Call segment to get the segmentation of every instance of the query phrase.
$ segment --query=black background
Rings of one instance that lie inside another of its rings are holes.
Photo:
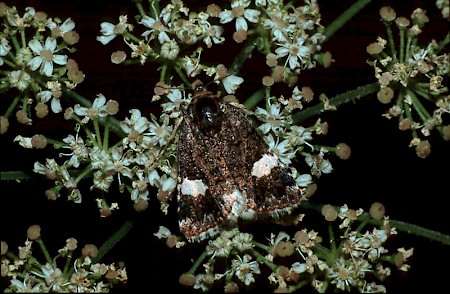
[[[343,106],[335,112],[325,113],[321,118],[330,124],[329,134],[320,143],[332,146],[343,141],[353,148],[350,160],[332,160],[334,172],[321,178],[318,183],[319,188],[312,200],[317,203],[346,204],[350,207],[368,210],[372,202],[379,201],[385,205],[387,215],[394,219],[412,223],[449,234],[448,207],[445,203],[449,195],[449,142],[445,142],[434,132],[429,138],[433,151],[427,159],[419,159],[408,145],[411,138],[409,134],[398,130],[396,122],[385,119],[381,115],[387,109],[374,96]],[[103,262],[125,261],[129,276],[127,290],[145,290],[158,292],[164,290],[190,290],[179,285],[178,276],[189,269],[192,260],[201,254],[201,246],[187,246],[180,250],[168,249],[164,243],[153,236],[160,224],[176,231],[178,219],[173,211],[166,217],[162,215],[155,197],[151,198],[149,209],[138,215],[125,195],[112,195],[122,208],[107,219],[100,218],[94,201],[95,193],[89,193],[89,185],[83,191],[83,203],[79,205],[67,202],[63,199],[53,202],[47,201],[43,193],[51,184],[31,180],[20,185],[2,182],[1,208],[2,214],[1,239],[7,241],[11,249],[21,246],[26,239],[26,230],[32,223],[42,226],[42,235],[53,256],[69,236],[77,238],[80,244],[91,243],[99,245],[118,229],[125,220],[135,218],[135,227],[105,258]],[[78,1],[18,1],[15,5],[22,14],[26,6],[32,6],[52,16],[71,17],[81,38],[73,57],[86,75],[85,81],[77,87],[77,92],[93,100],[98,93],[119,101],[121,111],[125,116],[129,109],[138,107],[144,114],[159,109],[149,101],[160,73],[151,65],[126,67],[110,64],[110,54],[118,49],[128,52],[126,45],[118,38],[106,46],[96,41],[102,21],[117,22],[120,15],[128,12],[130,23],[136,12],[132,1],[94,1],[85,5]],[[417,6],[425,9],[431,20],[420,37],[420,42],[426,42],[434,38],[440,41],[446,33],[448,22],[442,18],[433,1],[373,1],[330,39],[323,47],[323,51],[331,51],[335,61],[330,69],[319,68],[301,73],[298,86],[311,86],[317,96],[324,92],[330,97],[362,85],[374,82],[373,69],[365,63],[368,55],[364,49],[379,36],[385,36],[384,26],[379,20],[378,9],[384,5],[391,5],[399,16],[408,17]],[[391,251],[398,247],[415,248],[410,271],[406,276],[395,271],[385,285],[390,293],[406,292],[421,289],[446,289],[449,259],[448,246],[402,233],[392,241]],[[9,132],[2,136],[1,170],[31,170],[34,160],[44,161],[45,156],[55,157],[53,150],[25,150],[12,143],[14,136],[19,133],[25,136],[40,133],[57,138],[65,137],[66,122],[52,114],[42,120],[36,120],[32,127],[23,127],[11,119]],[[246,79],[237,94],[241,100],[260,87],[261,78],[269,72],[257,66],[265,61],[254,55],[253,60],[243,66],[242,75]],[[328,24],[354,1],[319,1],[324,27]],[[215,46],[205,57],[228,66],[233,59],[233,47]],[[264,291],[269,282],[262,280],[257,289]],[[318,232],[325,228],[322,221],[316,223]],[[9,105],[2,101],[1,110]],[[314,224],[309,223],[308,228],[313,229]]]

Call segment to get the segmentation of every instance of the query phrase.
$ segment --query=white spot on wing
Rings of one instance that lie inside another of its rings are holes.
[[[274,155],[264,154],[262,158],[256,162],[254,164],[252,170],[252,176],[256,176],[258,178],[269,175],[272,169],[273,168],[278,166],[278,158]]]
[[[236,190],[235,191],[228,195],[224,195],[223,197],[225,201],[225,203],[227,203],[231,209],[230,215],[227,217],[231,220],[236,220],[244,209],[246,205],[246,199],[240,191]]]
[[[201,195],[205,195],[207,187],[201,180],[190,180],[187,178],[185,178],[182,183],[181,186],[181,193],[184,195],[196,196]]]

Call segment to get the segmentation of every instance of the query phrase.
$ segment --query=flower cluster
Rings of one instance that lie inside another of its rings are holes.
[[[67,239],[64,247],[58,250],[58,254],[52,259],[48,253],[40,234],[41,230],[39,225],[34,225],[28,228],[27,237],[24,247],[18,246],[18,256],[10,251],[6,242],[1,241],[1,276],[10,281],[6,289],[12,292],[71,292],[76,293],[83,292],[87,293],[96,292],[107,292],[112,288],[127,282],[127,275],[126,268],[113,263],[108,265],[103,263],[97,263],[92,261],[97,255],[98,251],[96,246],[92,244],[86,244],[82,249],[80,258],[75,256],[78,245],[77,239],[71,238]],[[38,243],[46,258],[44,262],[39,261],[38,254],[33,254],[33,245]],[[62,258],[65,259],[64,268],[58,267],[57,260]]]
[[[234,40],[248,33],[265,39],[259,49],[267,58],[267,63],[273,74],[264,78],[263,83],[267,90],[266,96],[257,98],[266,100],[266,107],[257,107],[253,113],[233,96],[226,96],[226,101],[254,118],[259,130],[273,153],[285,164],[290,165],[300,155],[304,157],[308,167],[300,172],[291,167],[296,182],[300,187],[309,189],[308,196],[315,192],[314,178],[332,171],[331,163],[326,157],[330,151],[339,152],[337,147],[316,146],[312,144],[313,136],[327,134],[327,123],[317,120],[314,125],[307,127],[295,125],[292,115],[304,109],[304,104],[312,101],[314,94],[311,88],[294,86],[288,97],[270,95],[270,88],[276,82],[284,82],[294,85],[301,70],[315,67],[314,54],[321,49],[320,44],[324,37],[321,31],[319,10],[315,1],[307,2],[304,6],[294,7],[281,1],[232,1],[230,9],[223,9],[216,5],[208,5],[205,11],[197,12],[190,11],[181,1],[173,1],[160,10],[156,3],[148,10],[143,10],[140,2],[135,3],[141,13],[137,18],[137,25],[129,24],[127,15],[120,16],[117,24],[101,22],[101,34],[96,40],[106,45],[120,34],[132,51],[131,58],[138,58],[141,63],[150,62],[160,63],[163,69],[161,81],[156,85],[152,102],[161,102],[162,112],[159,116],[152,114],[144,116],[139,109],[130,109],[128,117],[118,121],[114,116],[119,112],[119,103],[99,93],[92,103],[69,90],[74,88],[63,76],[50,74],[50,61],[41,60],[40,81],[44,77],[51,76],[52,80],[45,82],[49,89],[35,94],[41,103],[36,109],[44,111],[43,102],[49,101],[54,112],[63,112],[65,119],[75,122],[74,131],[59,142],[38,133],[32,137],[16,136],[15,140],[24,148],[44,148],[49,144],[62,151],[59,156],[67,160],[47,158],[45,163],[35,162],[34,172],[44,175],[56,184],[45,192],[48,199],[57,199],[66,191],[67,199],[80,203],[83,199],[79,184],[83,179],[92,178],[91,190],[109,192],[116,179],[119,192],[128,192],[136,210],[141,211],[147,208],[151,186],[157,189],[162,211],[166,212],[176,184],[177,176],[177,129],[182,119],[182,112],[190,105],[192,97],[164,82],[173,78],[166,74],[175,69],[185,88],[191,84],[186,79],[204,72],[219,79],[227,94],[234,94],[244,79],[233,74],[222,64],[212,66],[200,60],[201,52],[214,45],[224,43],[226,23],[235,22]],[[38,29],[39,37],[49,28],[53,37],[48,37],[44,45],[39,46],[37,39],[30,41],[31,50],[37,54],[38,49],[56,52],[66,50],[69,44],[63,43],[56,48],[56,41],[60,37],[73,34],[74,22],[69,19],[57,26],[58,21],[45,17]],[[108,216],[119,206],[102,197],[96,200],[102,216]],[[79,102],[63,111],[59,98],[63,93]],[[114,52],[111,59],[114,64],[127,61],[126,52]],[[27,17],[31,26],[36,27],[35,12],[29,7]],[[29,61],[31,72],[45,54],[41,54]],[[5,8],[5,16],[8,20],[15,12],[14,8]],[[53,62],[58,64],[67,59],[55,53]],[[138,26],[144,31],[139,36],[132,35]],[[111,140],[110,132],[120,135],[116,141]],[[347,151],[347,159],[349,154],[349,146],[343,146]],[[69,74],[70,70],[60,72]]]
[[[324,292],[331,286],[337,291],[351,291],[355,289],[361,292],[386,293],[385,287],[376,281],[382,281],[391,274],[390,263],[403,271],[408,271],[409,266],[406,262],[413,255],[413,249],[399,248],[396,253],[389,254],[386,243],[389,237],[397,233],[394,227],[390,225],[389,218],[384,215],[384,206],[377,202],[371,206],[369,213],[365,213],[362,209],[354,210],[344,205],[338,208],[328,205],[322,206],[322,214],[331,226],[334,222],[341,232],[339,236],[330,235],[329,244],[313,230],[301,229],[291,235],[282,231],[266,240],[267,245],[254,240],[252,234],[241,232],[237,229],[222,232],[220,236],[208,242],[203,253],[189,271],[182,274],[179,280],[183,285],[207,291],[222,285],[226,293],[234,293],[255,283],[262,272],[261,266],[267,267],[272,271],[267,278],[278,293],[292,292],[309,284],[319,292]],[[354,227],[364,219],[366,223],[370,220],[378,224],[364,232],[364,226]],[[173,235],[164,227],[160,227],[160,231],[156,235],[160,238],[168,238]],[[204,271],[197,270],[201,263],[209,257],[203,265]],[[303,221],[304,215],[296,217],[298,221]]]
[[[37,11],[31,7],[27,7],[24,14],[20,14],[14,6],[10,7],[0,1],[0,14],[3,29],[0,33],[0,65],[5,76],[2,79],[1,93],[11,99],[11,104],[6,113],[2,113],[1,119],[2,127],[2,133],[6,132],[10,115],[17,109],[15,116],[20,123],[31,125],[33,120],[31,113],[33,105],[36,118],[44,118],[48,113],[50,108],[53,113],[58,113],[62,112],[61,100],[63,87],[73,89],[84,80],[84,74],[79,69],[76,61],[70,58],[70,54],[75,51],[74,45],[79,42],[79,34],[74,30],[75,22],[70,18],[64,20],[48,17],[46,13]]]
[[[380,8],[381,18],[387,29],[387,40],[379,36],[377,41],[367,46],[367,52],[371,55],[370,64],[375,68],[375,76],[378,80],[380,87],[378,94],[379,101],[390,106],[389,110],[383,115],[389,119],[396,118],[400,130],[410,130],[413,138],[409,147],[415,147],[417,155],[421,158],[427,157],[431,151],[431,145],[427,138],[434,129],[438,130],[445,140],[450,140],[450,125],[444,121],[444,115],[450,114],[450,96],[448,92],[447,82],[449,71],[449,54],[442,51],[446,43],[438,43],[434,40],[424,45],[420,45],[418,38],[429,19],[425,11],[419,8],[412,12],[410,19],[402,16],[397,16],[394,10],[388,6]],[[397,28],[400,38],[398,46],[396,47],[391,27],[394,23]],[[432,112],[427,109],[433,107]]]
[[[283,80],[288,81],[299,74],[301,70],[316,67],[316,62],[313,56],[321,50],[321,44],[325,38],[322,32],[319,9],[316,1],[307,1],[304,6],[295,7],[282,1],[264,1],[232,0],[229,8],[222,9],[219,5],[209,4],[205,11],[193,12],[180,1],[173,1],[160,10],[157,3],[153,3],[150,9],[146,10],[137,2],[138,7],[141,14],[137,16],[138,24],[143,27],[143,31],[139,37],[132,34],[136,27],[128,23],[128,17],[124,15],[120,16],[118,25],[103,21],[101,25],[101,35],[96,38],[103,44],[107,44],[117,36],[122,35],[125,42],[132,50],[131,57],[139,59],[140,63],[153,62],[161,58],[173,61],[176,66],[183,68],[189,77],[193,77],[203,71],[210,76],[215,73],[215,69],[200,62],[201,52],[205,50],[204,45],[208,48],[226,42],[225,25],[234,22],[235,28],[232,38],[239,43],[245,41],[249,35],[255,35],[259,44],[259,48],[267,57],[267,64],[272,70],[278,81]],[[126,61],[126,54],[120,50],[120,62]],[[112,61],[117,60],[118,51],[112,54]],[[191,50],[180,50],[190,44]]]
[[[74,92],[85,76],[71,56],[79,39],[73,19],[51,18],[29,6],[23,14],[0,1],[0,15],[3,26],[0,35],[1,92],[10,106],[0,115],[0,134],[6,133],[13,110],[19,123],[31,125],[35,117],[44,118],[50,111],[61,116],[69,127],[58,141],[39,133],[31,136],[16,135],[14,141],[24,148],[42,149],[50,145],[58,151],[57,157],[34,162],[33,171],[54,183],[44,194],[52,201],[63,196],[79,204],[87,194],[95,195],[101,217],[107,217],[120,206],[107,197],[113,191],[128,195],[136,211],[144,211],[155,195],[166,215],[178,181],[179,129],[184,114],[193,103],[193,96],[187,93],[196,85],[189,80],[202,76],[218,85],[221,103],[227,103],[240,110],[255,127],[273,154],[286,166],[305,198],[315,194],[317,178],[333,172],[330,155],[348,160],[352,151],[344,142],[332,147],[316,143],[328,130],[328,123],[319,119],[300,126],[298,119],[304,113],[318,113],[336,108],[343,100],[328,100],[324,94],[316,105],[310,105],[315,95],[311,88],[300,84],[299,74],[318,65],[328,67],[332,61],[330,53],[320,53],[326,39],[317,0],[305,0],[302,5],[281,0],[234,0],[221,4],[186,6],[182,0],[162,1],[151,0],[145,9],[142,1],[134,1],[139,14],[131,19],[125,14],[118,16],[118,23],[102,22],[97,40],[105,46],[122,39],[130,50],[129,57],[122,49],[111,53],[111,63],[149,65],[159,71],[159,79],[148,102],[160,108],[160,112],[147,114],[140,107],[119,112],[119,102],[100,93],[91,101]],[[387,241],[397,232],[380,203],[374,203],[368,212],[329,205],[322,206],[321,211],[329,228],[329,237],[322,237],[316,230],[297,225],[306,215],[288,215],[277,221],[294,229],[273,233],[264,241],[256,240],[257,235],[235,229],[221,231],[219,236],[208,241],[197,262],[179,278],[180,284],[205,291],[221,286],[227,294],[249,288],[266,278],[276,292],[292,292],[308,285],[319,292],[338,291],[387,292],[381,282],[391,274],[391,265],[404,272],[410,268],[407,262],[413,251],[400,248],[395,252],[388,248]],[[398,119],[400,130],[410,130],[413,138],[409,146],[415,146],[418,157],[425,158],[430,154],[430,134],[436,129],[446,141],[450,140],[450,125],[445,120],[450,112],[450,97],[448,93],[449,54],[444,52],[450,38],[421,45],[418,38],[429,19],[423,9],[414,10],[410,18],[398,17],[392,7],[384,7],[379,11],[388,36],[366,46],[379,86],[377,95],[380,102],[390,106],[384,117]],[[27,240],[17,256],[8,250],[6,242],[1,242],[1,275],[9,280],[8,292],[102,292],[127,281],[127,272],[122,266],[97,263],[97,247],[87,244],[80,257],[74,258],[77,241],[71,237],[54,258],[50,257],[40,236],[40,226],[31,226]],[[238,75],[240,68],[251,55],[265,61],[260,88],[245,101],[237,98],[239,87],[247,81]],[[208,50],[214,50],[227,42],[242,48],[233,61],[208,59]],[[185,239],[161,226],[155,236],[166,241],[168,248],[179,248],[186,245]],[[448,17],[448,1],[437,0],[435,5]],[[33,252],[32,245],[38,243],[46,260],[42,262]],[[395,44],[392,29],[394,24],[399,32],[399,45]],[[85,193],[81,182],[90,181],[88,187],[93,193]],[[302,207],[318,208],[305,200]],[[60,258],[67,258],[64,267],[58,266]],[[63,98],[74,103],[65,105]]]

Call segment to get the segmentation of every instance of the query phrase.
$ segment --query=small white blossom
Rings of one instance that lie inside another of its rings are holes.
[[[77,115],[82,116],[84,116],[82,123],[86,123],[91,119],[95,119],[98,117],[105,117],[108,115],[105,96],[102,94],[98,94],[90,108],[79,106],[81,105],[77,104],[74,107],[74,111]]]
[[[245,254],[242,259],[239,255],[235,256],[238,258],[232,260],[232,269],[234,270],[234,274],[246,285],[249,285],[255,281],[253,274],[259,274],[261,273],[259,267],[259,265],[257,261],[250,261],[252,257],[250,255],[246,254]]]
[[[226,10],[222,11],[219,15],[221,24],[230,23],[234,19],[236,19],[235,26],[236,31],[241,30],[248,31],[248,26],[247,21],[254,23],[258,23],[258,18],[261,13],[260,11],[253,9],[245,9],[250,5],[251,1],[249,0],[234,0],[231,4],[231,10]]]
[[[40,67],[40,73],[50,77],[53,72],[53,63],[60,65],[65,65],[67,62],[67,56],[65,55],[53,54],[57,52],[57,43],[55,39],[48,36],[43,46],[41,42],[35,39],[31,40],[28,45],[33,52],[36,56],[29,61],[28,64],[33,71]]]
[[[125,33],[128,30],[132,30],[133,26],[127,23],[127,15],[123,15],[119,17],[119,23],[116,25],[113,24],[108,22],[102,22],[101,25],[101,30],[102,36],[98,36],[96,39],[104,45],[108,44],[111,41],[118,35]]]

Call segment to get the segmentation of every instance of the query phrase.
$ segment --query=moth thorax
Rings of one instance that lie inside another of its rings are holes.
[[[198,100],[195,105],[194,112],[195,121],[196,121],[201,129],[210,129],[218,127],[219,123],[219,117],[220,111],[217,102],[212,99],[207,98],[203,98]]]

